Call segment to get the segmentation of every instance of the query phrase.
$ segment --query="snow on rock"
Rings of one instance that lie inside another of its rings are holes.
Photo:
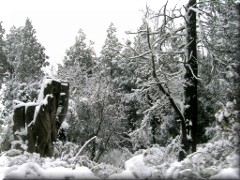
[[[15,135],[26,136],[27,134],[27,128],[21,128],[20,131],[18,130],[13,134]]]
[[[52,81],[56,81],[60,83],[62,82],[58,79],[47,78],[49,77],[45,78],[44,77],[42,84],[41,83],[41,88],[40,93],[39,93],[37,102],[40,103],[41,103],[44,98],[44,90],[47,86],[47,85],[52,83]]]
[[[217,174],[210,177],[210,179],[240,179],[240,175],[239,174],[240,172],[238,168],[226,168],[224,169],[223,169],[218,173]]]
[[[25,103],[21,101],[15,99],[14,101],[13,99],[13,109],[16,109],[20,107],[25,106]]]
[[[152,167],[147,165],[144,160],[145,154],[141,154],[136,156],[135,156],[130,159],[129,160],[125,162],[125,169],[128,171],[132,172],[132,173],[135,177],[142,178],[146,178],[151,177],[153,173],[153,169]]]
[[[57,115],[59,115],[62,111],[63,107],[59,106],[57,109]]]
[[[25,108],[25,114],[27,111],[28,107],[37,106],[39,104],[35,102],[28,102],[24,104]]]

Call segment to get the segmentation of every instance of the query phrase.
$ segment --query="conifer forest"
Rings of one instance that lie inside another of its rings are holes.
[[[142,25],[133,31],[126,30],[127,41],[123,42],[117,36],[118,29],[113,22],[107,27],[105,41],[99,54],[94,50],[94,42],[87,40],[88,32],[84,32],[80,27],[73,44],[66,50],[63,62],[58,64],[56,70],[52,67],[44,47],[38,39],[31,20],[27,18],[24,25],[17,27],[13,26],[7,33],[1,21],[0,26],[0,179],[129,179],[240,179],[239,151],[240,119],[240,0],[188,0],[187,4],[181,4],[175,7],[169,6],[168,1],[156,11],[147,6],[142,15]]]

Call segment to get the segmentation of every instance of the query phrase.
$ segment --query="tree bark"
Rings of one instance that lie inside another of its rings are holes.
[[[186,72],[184,77],[186,81],[184,88],[185,96],[185,105],[184,116],[189,125],[189,127],[191,138],[191,148],[192,152],[196,152],[197,138],[197,126],[198,104],[198,90],[197,85],[198,87],[198,81],[196,77],[198,76],[198,70],[197,49],[197,41],[196,20],[196,13],[195,11],[191,9],[191,7],[196,8],[196,0],[189,0],[187,8],[187,32],[186,36],[187,52],[186,56],[187,54],[185,65],[184,63]]]
[[[238,3],[236,8],[237,8],[238,15],[238,19],[239,23],[238,24],[238,47],[237,58],[238,62],[237,71],[238,75],[237,82],[238,91],[236,99],[237,99],[237,109],[240,109],[240,3]],[[240,111],[238,111],[238,119],[240,119]]]

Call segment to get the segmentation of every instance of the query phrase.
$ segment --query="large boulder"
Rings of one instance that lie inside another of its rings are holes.
[[[35,152],[40,153],[41,156],[53,156],[53,141],[57,141],[58,131],[66,116],[68,106],[69,92],[69,85],[68,83],[53,79],[44,79],[38,98],[37,102],[30,102],[26,103],[15,101],[14,113],[13,118],[14,124],[13,129],[15,140],[20,138],[27,141],[28,148],[26,149],[30,152]],[[19,133],[24,130],[26,130],[26,133]]]

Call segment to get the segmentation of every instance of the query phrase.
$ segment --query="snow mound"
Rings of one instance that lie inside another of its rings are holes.
[[[239,174],[240,172],[238,168],[226,168],[224,169],[223,169],[218,173],[217,174],[210,177],[210,179],[240,179],[240,175]]]
[[[10,179],[61,179],[99,179],[92,172],[89,168],[83,166],[79,167],[77,167],[74,169],[62,167],[50,167],[46,169],[45,169],[41,167],[36,163],[32,162],[28,162],[23,164],[19,166],[15,165],[11,167],[3,169],[3,173],[0,174],[0,178],[3,179],[3,178]]]
[[[120,172],[122,173],[114,174],[108,177],[110,179],[138,179],[133,173],[132,171],[128,170],[123,170],[125,171]]]
[[[22,153],[18,150],[13,149],[8,151],[1,154],[0,157],[0,180],[5,179],[62,179],[98,179],[91,170],[87,167],[78,163],[74,165],[71,164],[66,161],[62,160],[59,158],[40,157],[40,155],[35,153],[32,154],[27,152]]]
[[[143,179],[147,178],[152,177],[154,170],[154,168],[153,167],[148,165],[145,161],[146,153],[145,153],[134,156],[125,162],[125,169],[123,172],[109,176],[110,179],[134,179],[139,178]]]
[[[125,169],[132,172],[136,177],[142,178],[146,178],[151,177],[153,172],[153,168],[147,165],[144,160],[145,154],[142,154],[135,156],[130,159],[129,160],[125,162]]]

